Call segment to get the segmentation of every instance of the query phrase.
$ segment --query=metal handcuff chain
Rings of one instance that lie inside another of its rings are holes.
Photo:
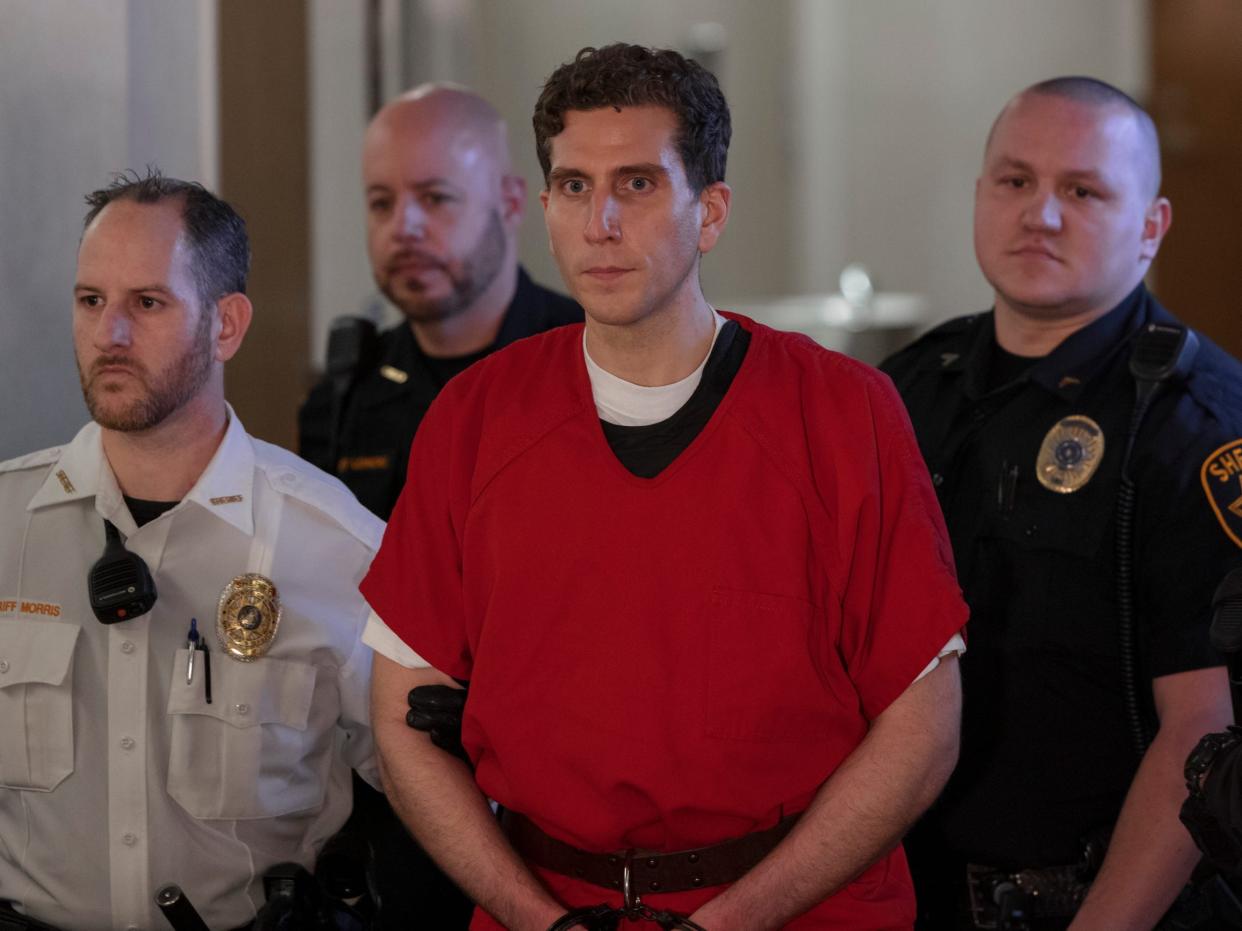
[[[622,918],[632,921],[644,921],[656,924],[664,931],[674,931],[679,928],[688,931],[706,931],[702,926],[675,912],[654,909],[643,903],[641,897],[636,894],[631,883],[630,861],[633,854],[631,850],[627,855],[623,873],[622,889],[624,900],[622,907],[616,908],[603,904],[575,909],[568,912],[549,927],[548,931],[566,931],[571,928],[581,927],[591,931],[616,931]]]
[[[623,873],[622,889],[624,902],[620,908],[614,908],[604,904],[579,908],[568,912],[549,927],[546,931],[566,931],[571,928],[580,927],[592,931],[616,931],[622,918],[632,921],[644,921],[656,924],[664,931],[674,931],[679,928],[688,931],[707,931],[703,927],[683,916],[671,911],[657,910],[643,903],[641,897],[636,894],[631,883],[630,861],[633,854],[631,850],[627,855]]]
[[[546,931],[566,931],[573,928],[583,928],[587,931],[616,931],[622,918],[632,921],[646,921],[654,923],[666,931],[681,929],[688,931],[707,931],[702,927],[688,918],[669,911],[656,910],[640,903],[630,907],[613,908],[604,904],[579,908],[569,911],[549,927]]]

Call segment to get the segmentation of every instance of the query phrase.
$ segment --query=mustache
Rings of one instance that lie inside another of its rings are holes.
[[[101,369],[111,366],[119,366],[131,369],[140,375],[145,373],[145,368],[139,361],[129,356],[117,355],[103,355],[96,358],[91,364],[90,371],[92,376],[97,375]]]
[[[393,273],[405,266],[414,265],[428,268],[445,269],[447,264],[434,254],[419,249],[405,249],[393,254],[385,263],[385,268],[389,273]]]

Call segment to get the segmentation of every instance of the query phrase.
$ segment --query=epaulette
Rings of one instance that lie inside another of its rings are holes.
[[[1223,415],[1228,419],[1235,417],[1242,419],[1242,364],[1200,333],[1200,357],[1192,368],[1186,383],[1186,390],[1196,402],[1216,415]]]
[[[317,510],[373,551],[378,549],[384,532],[384,522],[361,505],[351,491],[340,481],[284,449],[252,437],[258,466],[267,476],[277,490]]]
[[[959,335],[971,331],[979,322],[984,314],[972,314],[954,318],[937,325],[909,344],[911,348],[926,342],[931,342],[944,337]]]
[[[982,322],[987,314],[978,313],[954,318],[939,324],[895,352],[881,363],[880,369],[891,372],[890,366],[898,366],[906,364],[912,359],[919,363],[931,352],[936,345],[946,342],[959,341]]]
[[[58,446],[37,451],[15,458],[0,462],[0,474],[47,466],[57,461],[61,455],[64,448]]]

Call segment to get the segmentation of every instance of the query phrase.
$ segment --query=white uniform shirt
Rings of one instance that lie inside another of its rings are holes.
[[[342,484],[278,447],[250,438],[230,409],[227,434],[198,483],[177,507],[137,529],[102,452],[100,428],[89,423],[70,444],[0,464],[0,787],[0,895],[42,920],[70,929],[168,928],[152,897],[163,883],[178,883],[212,929],[230,929],[251,920],[263,902],[262,873],[277,862],[294,861],[310,867],[319,848],[344,822],[351,808],[351,766],[377,783],[366,702],[371,652],[359,643],[368,608],[356,589],[380,541],[383,524],[359,505]],[[107,626],[93,616],[87,596],[87,573],[104,548],[104,517],[111,521],[152,572],[159,596],[151,613]],[[269,652],[249,664],[230,658],[220,647],[215,630],[218,600],[230,580],[255,571],[275,583],[284,612]],[[207,705],[201,652],[188,686],[186,642],[191,616],[210,646],[213,702]]]

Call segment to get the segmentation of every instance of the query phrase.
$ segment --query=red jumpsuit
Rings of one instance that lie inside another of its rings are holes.
[[[872,720],[902,693],[966,619],[940,512],[901,403],[885,376],[809,341],[738,318],[753,338],[741,368],[709,423],[673,463],[653,479],[639,479],[621,466],[602,434],[584,367],[581,326],[570,326],[518,342],[451,381],[430,411],[413,444],[408,481],[362,590],[380,617],[436,669],[471,682],[462,735],[482,791],[558,838],[592,851],[690,848],[745,834],[805,808],[821,784],[861,742]],[[788,927],[801,929],[897,927],[913,921],[913,892],[900,849]],[[608,890],[541,871],[546,884],[568,906],[620,900]],[[688,913],[721,889],[644,896],[649,905]],[[496,928],[489,917],[476,913],[474,928]]]

